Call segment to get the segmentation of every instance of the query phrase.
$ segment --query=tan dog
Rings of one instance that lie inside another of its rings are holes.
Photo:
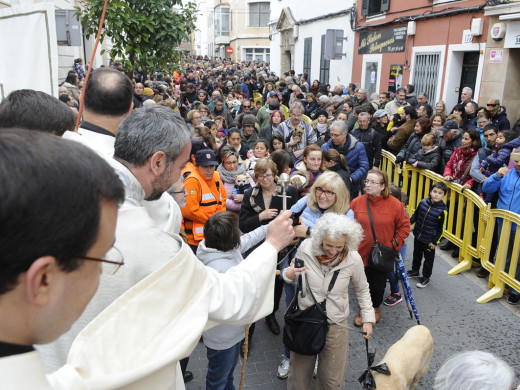
[[[433,339],[428,328],[421,325],[417,325],[408,330],[400,340],[391,346],[379,364],[386,363],[392,375],[388,376],[375,372],[373,372],[377,390],[412,390],[416,388],[420,379],[427,370],[433,351]]]

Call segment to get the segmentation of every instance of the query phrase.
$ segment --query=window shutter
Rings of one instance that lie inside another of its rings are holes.
[[[370,0],[362,0],[362,5],[361,14],[362,16],[366,16],[368,15],[369,3]]]
[[[389,10],[389,6],[390,0],[381,0],[381,12],[385,12]]]

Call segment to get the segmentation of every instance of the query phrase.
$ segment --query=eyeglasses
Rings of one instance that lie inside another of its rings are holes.
[[[323,194],[328,198],[332,197],[332,196],[336,194],[332,191],[328,190],[324,190],[324,189],[320,187],[316,187],[315,190],[317,196],[321,196]]]
[[[228,162],[224,162],[224,165],[228,166],[237,165],[238,165],[238,161],[226,161]]]
[[[241,107],[246,108],[251,108],[251,106],[249,105],[244,105]]]
[[[95,261],[103,263],[103,272],[111,274],[115,274],[120,267],[120,266],[124,265],[124,259],[122,254],[114,245],[107,253],[105,256],[105,259],[95,258],[94,257],[82,256],[77,257],[78,259],[85,260]]]
[[[273,178],[274,176],[274,174],[266,174],[262,175],[257,175],[257,179],[260,180],[269,180]]]
[[[369,180],[365,180],[364,184],[365,183],[367,185],[380,185],[384,183]]]

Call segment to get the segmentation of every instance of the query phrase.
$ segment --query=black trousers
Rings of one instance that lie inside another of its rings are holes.
[[[423,256],[424,256],[423,270],[422,273],[423,277],[430,278],[432,274],[434,260],[435,254],[435,249],[431,250],[429,247],[429,243],[425,243],[418,240],[419,239],[414,238],[414,246],[412,268],[413,270],[419,272]]]
[[[378,308],[382,304],[386,287],[387,273],[378,270],[369,266],[365,267],[365,273],[367,280],[369,284],[370,292],[372,303],[374,308]]]

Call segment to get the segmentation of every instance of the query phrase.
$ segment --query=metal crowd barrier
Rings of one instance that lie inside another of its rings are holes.
[[[448,187],[449,191],[444,200],[448,208],[448,219],[443,236],[459,248],[459,264],[451,269],[448,273],[452,276],[477,265],[474,260],[480,259],[482,266],[490,272],[489,279],[489,286],[491,290],[476,300],[480,303],[484,303],[496,298],[502,297],[506,285],[512,286],[515,290],[520,291],[520,282],[515,277],[520,250],[520,232],[512,233],[512,224],[520,224],[520,215],[506,210],[492,209],[476,194],[470,190],[464,190],[462,186],[458,184],[444,181],[442,176],[431,171],[419,169],[405,163],[398,169],[395,165],[395,156],[390,152],[383,150],[380,168],[387,173],[390,182],[399,187],[409,196],[408,212],[411,216],[421,200],[429,195],[432,184],[442,180]],[[497,227],[497,219],[503,220],[495,263],[491,263],[494,255],[490,253],[494,231]],[[511,234],[515,234],[511,259],[511,263],[506,271],[507,252]]]

